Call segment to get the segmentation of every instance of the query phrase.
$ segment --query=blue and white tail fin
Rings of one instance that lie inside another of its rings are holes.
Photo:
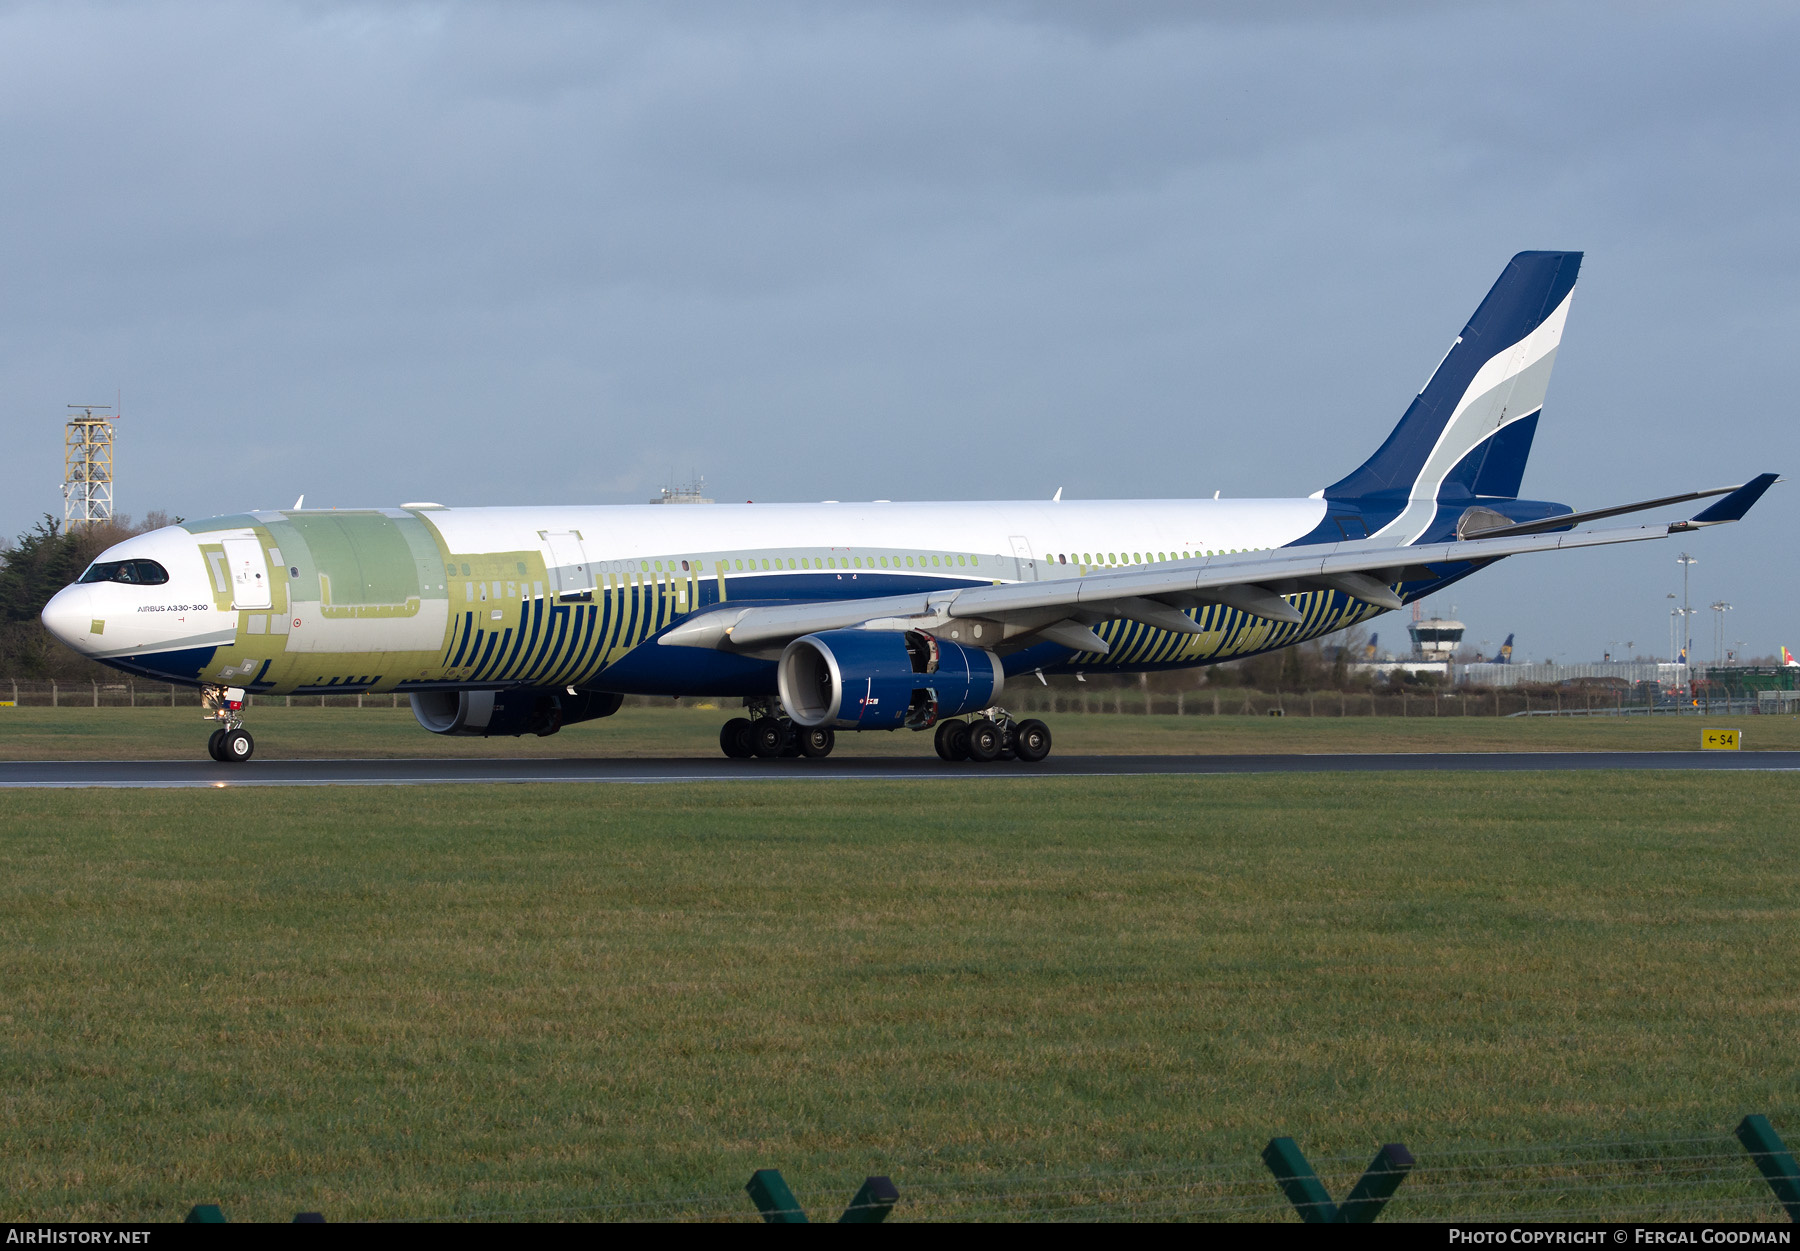
[[[1523,252],[1514,256],[1386,441],[1362,466],[1320,493],[1329,501],[1356,505],[1382,537],[1397,543],[1415,542],[1431,528],[1440,502],[1517,497],[1563,329],[1582,256],[1580,252]]]

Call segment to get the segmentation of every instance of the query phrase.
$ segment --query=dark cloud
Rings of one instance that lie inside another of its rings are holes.
[[[4,377],[14,472],[0,520],[12,532],[56,506],[61,404],[126,392],[120,507],[203,513],[291,502],[637,500],[691,467],[733,498],[1141,495],[1304,493],[1341,474],[1380,440],[1509,254],[1524,247],[1584,247],[1589,255],[1526,489],[1585,505],[1787,467],[1789,344],[1796,334],[1795,98],[1786,62],[1800,17],[1783,6],[1264,6],[898,3],[858,5],[13,5],[0,11]],[[1511,562],[1456,592],[1464,616],[1574,657],[1658,636],[1674,551]],[[1794,509],[1779,491],[1748,526],[1696,540],[1698,594],[1737,602],[1733,633],[1771,651],[1800,604],[1766,569]]]

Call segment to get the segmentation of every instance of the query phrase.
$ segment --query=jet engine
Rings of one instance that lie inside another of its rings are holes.
[[[807,728],[876,729],[926,729],[941,719],[990,706],[1005,684],[1000,659],[991,652],[944,641],[922,631],[882,631],[849,629],[812,634],[792,641],[783,652],[778,668],[778,687],[783,708],[795,723]]]
[[[414,693],[410,698],[415,717],[422,726],[433,733],[458,736],[535,735],[546,736],[556,733],[563,725],[612,715],[621,706],[623,695],[607,692],[572,692],[565,690],[524,689],[499,691],[442,690]]]

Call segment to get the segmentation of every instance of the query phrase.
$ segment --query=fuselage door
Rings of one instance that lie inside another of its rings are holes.
[[[563,532],[540,532],[548,548],[550,573],[557,594],[574,594],[591,591],[594,584],[580,531]]]
[[[224,556],[230,575],[235,609],[268,609],[272,604],[269,573],[266,560],[259,540],[255,538],[223,539]]]
[[[1029,581],[1038,579],[1037,564],[1028,540],[1025,536],[1012,535],[1010,541],[1017,565],[1017,576],[1020,581]]]

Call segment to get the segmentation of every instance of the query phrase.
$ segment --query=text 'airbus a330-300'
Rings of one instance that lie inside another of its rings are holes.
[[[202,688],[217,760],[248,760],[254,745],[243,724],[246,694],[405,693],[424,728],[444,735],[541,735],[616,711],[624,695],[742,697],[746,712],[723,726],[720,746],[732,757],[829,754],[837,731],[931,730],[945,760],[1043,760],[1052,745],[1047,725],[1009,716],[1002,703],[1007,682],[1060,673],[1127,673],[1210,665],[1314,639],[1401,607],[1507,556],[1657,539],[1741,518],[1777,477],[1767,472],[1743,484],[1588,510],[1518,496],[1581,261],[1580,252],[1525,252],[1514,256],[1383,445],[1351,474],[1305,498],[1279,499],[449,508],[427,502],[363,510],[259,511],[167,527],[114,545],[43,610],[44,625],[74,650],[128,673]],[[1592,521],[1722,495],[1687,519],[1625,528],[1590,526]]]

